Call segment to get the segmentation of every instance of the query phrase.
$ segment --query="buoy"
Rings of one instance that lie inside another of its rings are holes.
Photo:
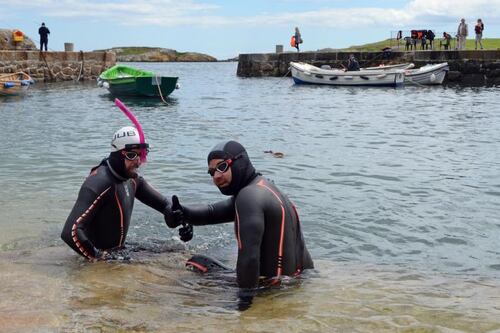
[[[176,83],[175,89],[180,89],[180,84],[178,83]]]
[[[431,82],[435,82],[436,78],[436,76],[433,72],[430,76],[430,80]]]
[[[109,87],[109,83],[107,82],[103,82],[103,84],[102,84],[104,88],[108,89]]]

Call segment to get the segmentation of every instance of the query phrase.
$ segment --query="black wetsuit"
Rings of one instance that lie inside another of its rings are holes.
[[[89,259],[93,259],[97,257],[100,251],[121,248],[124,244],[127,235],[135,197],[145,204],[162,213],[171,208],[168,200],[154,189],[141,177],[130,179],[123,178],[112,169],[109,163],[104,162],[99,167],[95,168],[87,178],[81,188],[76,202],[64,226],[61,237],[66,243],[78,253]]]
[[[300,274],[304,269],[313,268],[313,262],[306,247],[301,230],[299,218],[294,205],[273,183],[261,176],[257,176],[235,196],[229,199],[209,205],[184,207],[186,220],[193,225],[201,225],[221,223],[235,221],[235,233],[238,245],[237,277],[239,286],[245,288],[256,287],[260,277],[279,277],[283,275],[291,276]]]
[[[43,26],[39,28],[40,42],[40,50],[43,51],[43,47],[45,47],[45,51],[47,51],[48,38],[48,34],[50,34],[50,32],[48,28],[44,26]]]
[[[294,205],[273,183],[256,173],[243,146],[233,140],[218,145],[209,153],[208,162],[213,159],[232,159],[231,169],[232,175],[231,183],[227,186],[218,188],[224,195],[231,195],[230,199],[208,205],[188,206],[182,206],[183,216],[188,223],[195,225],[214,224],[235,221],[235,233],[238,245],[237,274],[238,285],[242,288],[252,288],[257,287],[261,278],[269,279],[266,283],[279,282],[279,277],[283,275],[292,276],[300,274],[304,269],[313,268],[313,262],[304,242],[298,215]]]

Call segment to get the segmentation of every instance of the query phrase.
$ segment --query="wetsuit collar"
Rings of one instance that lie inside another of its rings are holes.
[[[109,161],[110,160],[106,160],[106,163],[109,169],[113,175],[114,177],[123,182],[124,181],[128,180],[127,179],[119,175],[112,167]]]

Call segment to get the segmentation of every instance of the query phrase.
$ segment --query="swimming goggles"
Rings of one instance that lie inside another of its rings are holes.
[[[133,161],[140,157],[140,153],[138,153],[134,151],[125,151],[124,154],[125,158],[130,161]],[[146,155],[149,151],[150,150],[146,150]]]
[[[213,177],[214,176],[216,171],[220,172],[221,173],[225,173],[229,168],[232,165],[233,161],[232,159],[228,159],[218,163],[215,167],[216,168],[209,168],[208,170],[208,174]]]

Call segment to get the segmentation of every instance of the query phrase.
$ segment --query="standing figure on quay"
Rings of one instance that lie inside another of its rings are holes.
[[[48,35],[50,34],[50,30],[45,26],[45,23],[42,23],[40,28],[39,28],[38,32],[40,36],[40,51],[44,51],[43,50],[44,47],[46,52],[47,51],[48,41]]]
[[[457,49],[460,50],[465,50],[466,46],[466,38],[468,35],[468,26],[465,22],[465,18],[462,18],[457,30]]]

